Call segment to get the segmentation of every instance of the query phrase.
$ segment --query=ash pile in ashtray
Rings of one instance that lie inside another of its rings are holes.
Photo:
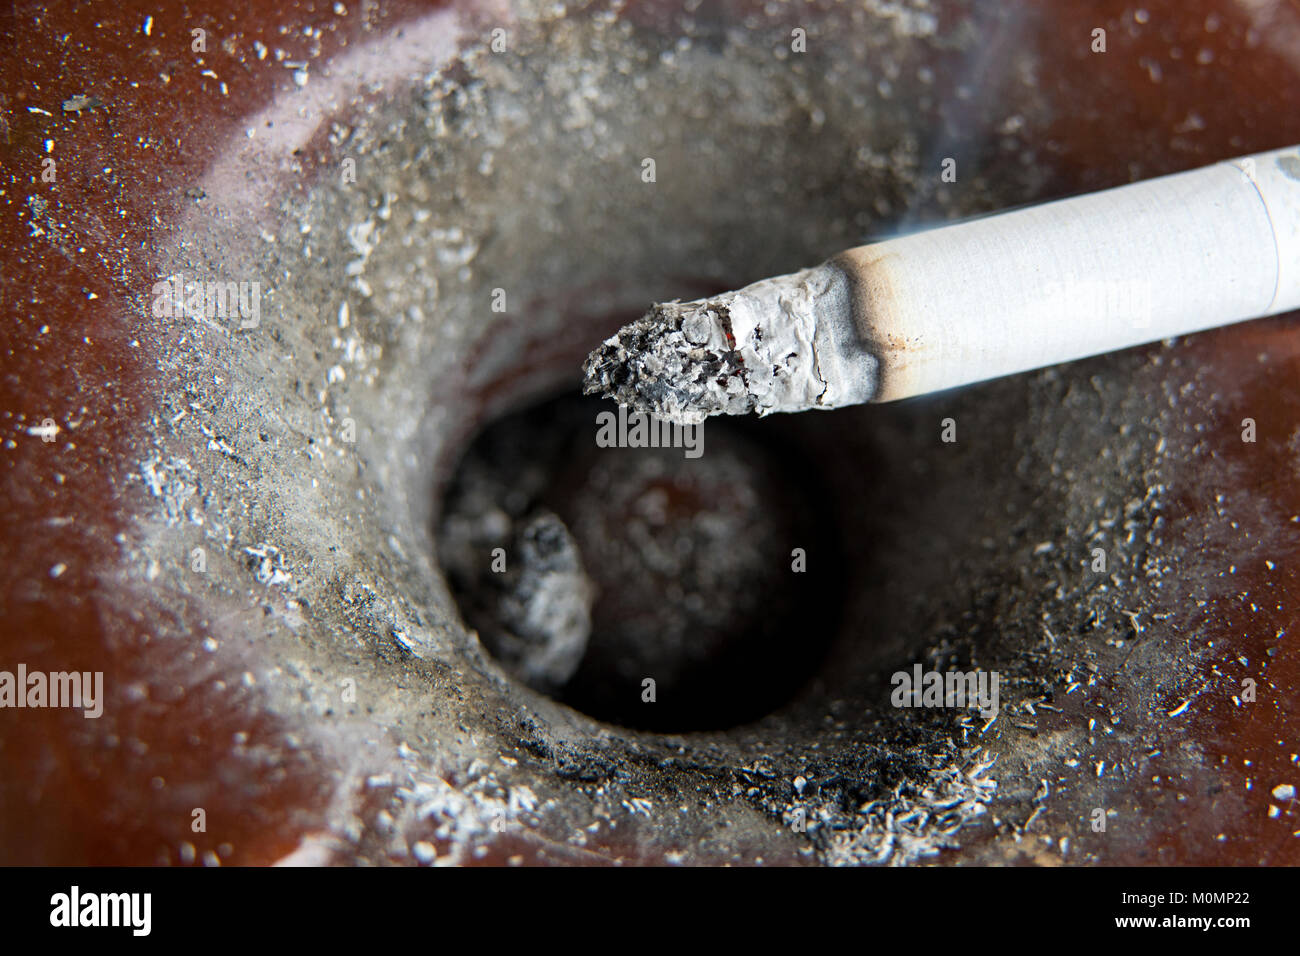
[[[461,593],[462,609],[492,654],[518,679],[544,693],[555,693],[573,677],[584,657],[591,628],[591,612],[596,588],[585,572],[575,541],[561,518],[536,503],[547,484],[555,450],[528,441],[529,433],[521,428],[509,445],[473,449],[462,463],[457,487],[449,498],[438,553],[448,576]]]
[[[591,608],[595,588],[583,569],[577,546],[564,523],[554,513],[538,508],[514,528],[514,547],[507,552],[515,557],[514,565],[502,572],[498,608],[502,628],[494,635],[494,653],[517,673],[524,682],[539,689],[553,691],[563,686],[576,672],[584,654],[591,627]]]
[[[573,397],[542,405],[494,423],[468,450],[445,500],[438,553],[465,619],[494,658],[519,681],[601,719],[649,729],[707,729],[758,717],[790,694],[819,658],[806,653],[791,667],[788,639],[796,618],[803,616],[832,567],[816,544],[820,537],[808,495],[785,474],[783,458],[724,424],[709,433],[708,455],[688,457],[686,448],[599,447],[597,413],[610,411],[608,403]],[[811,549],[824,573],[793,573],[790,556],[795,548]]]

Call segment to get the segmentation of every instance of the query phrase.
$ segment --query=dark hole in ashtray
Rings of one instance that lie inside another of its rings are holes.
[[[641,432],[610,403],[568,394],[498,418],[481,431],[463,455],[445,497],[438,533],[439,557],[466,622],[512,676],[593,717],[632,728],[670,732],[722,729],[758,719],[786,702],[816,671],[835,632],[842,601],[843,575],[829,498],[797,466],[808,454],[761,421],[713,418],[694,434],[659,427],[660,447],[626,447],[650,439],[648,426]],[[596,440],[603,424],[605,438],[615,437],[624,447],[602,447]]]

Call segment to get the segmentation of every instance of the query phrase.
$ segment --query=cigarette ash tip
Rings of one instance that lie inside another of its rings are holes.
[[[869,369],[874,361],[856,343],[849,358],[834,354],[840,340],[853,338],[846,283],[837,268],[828,264],[762,281],[702,301],[660,303],[594,351],[585,364],[585,393],[608,396],[629,408],[680,424],[697,424],[710,415],[785,412],[832,407],[867,400],[874,380]]]
[[[708,416],[718,414],[746,414],[757,407],[747,386],[748,372],[732,338],[727,306],[716,299],[689,303],[673,302],[656,304],[644,317],[626,326],[589,355],[584,365],[584,392],[611,398],[635,411],[682,425],[701,423]]]

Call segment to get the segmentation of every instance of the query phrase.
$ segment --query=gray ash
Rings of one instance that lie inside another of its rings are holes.
[[[746,414],[757,407],[746,389],[746,370],[737,351],[709,347],[713,335],[709,318],[695,303],[657,303],[647,314],[604,342],[584,362],[584,392],[609,398],[623,405],[680,424],[696,424],[715,414]],[[716,315],[722,327],[730,326],[726,316],[720,312]]]

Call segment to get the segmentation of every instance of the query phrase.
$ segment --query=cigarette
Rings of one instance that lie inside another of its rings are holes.
[[[678,424],[696,424],[713,415],[804,411],[902,399],[1300,308],[1300,147],[1294,146],[1156,179],[920,232],[847,250],[820,265],[706,299],[660,303],[598,347],[584,363],[584,390]]]

